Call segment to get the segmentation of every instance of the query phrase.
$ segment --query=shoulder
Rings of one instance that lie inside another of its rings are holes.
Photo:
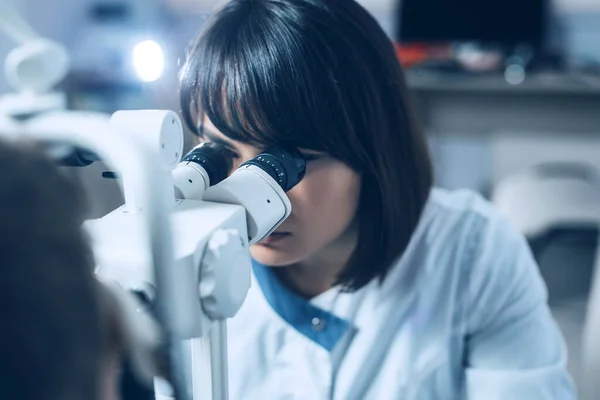
[[[535,265],[525,238],[518,231],[507,217],[480,195],[468,190],[451,191],[437,188],[432,190],[430,197],[422,215],[421,220],[405,253],[399,263],[397,270],[414,269],[413,275],[426,283],[430,291],[433,284],[444,285],[453,282],[458,290],[477,291],[475,287],[485,285],[492,279],[498,286],[525,272],[531,275],[531,270]]]
[[[438,188],[434,188],[422,215],[420,223],[413,238],[415,242],[427,241],[434,249],[445,250],[460,248],[467,253],[475,251],[483,246],[495,245],[494,240],[499,240],[503,242],[507,240],[521,240],[522,236],[513,226],[507,217],[480,195],[470,190],[458,190],[452,191]]]
[[[458,190],[449,190],[438,188],[433,188],[423,214],[423,219],[433,218],[437,221],[444,221],[450,223],[455,223],[460,225],[466,222],[464,218],[481,220],[482,222],[496,220],[504,217],[493,205],[479,194],[473,191],[464,189]]]
[[[418,268],[416,275],[420,277],[419,290],[437,294],[438,302],[442,297],[451,298],[455,306],[464,306],[468,311],[470,322],[480,326],[483,322],[474,320],[493,314],[508,304],[514,304],[515,315],[545,301],[547,293],[539,272],[526,240],[507,217],[481,196],[470,191],[450,191],[434,189],[422,217],[421,223],[402,261],[409,268]]]
[[[428,238],[438,247],[460,250],[460,260],[463,268],[470,269],[476,268],[474,264],[485,264],[478,269],[490,268],[495,265],[508,262],[524,261],[534,265],[527,242],[524,236],[507,216],[479,194],[467,190],[451,191],[440,189],[434,189],[423,214],[423,230],[414,237],[417,242]]]

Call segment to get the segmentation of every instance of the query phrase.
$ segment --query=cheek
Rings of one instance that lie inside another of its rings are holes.
[[[306,228],[324,229],[328,231],[343,228],[351,223],[356,212],[361,184],[359,175],[341,163],[336,163],[333,165],[325,166],[308,171],[306,176],[298,185],[288,193],[292,206],[292,220]]]

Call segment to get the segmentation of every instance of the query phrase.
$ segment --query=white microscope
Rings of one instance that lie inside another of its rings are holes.
[[[0,28],[19,43],[6,60],[6,76],[19,93],[0,97],[0,132],[10,139],[28,137],[45,142],[64,153],[79,148],[92,153],[115,169],[124,194],[125,204],[102,218],[86,222],[97,263],[97,274],[123,302],[129,332],[133,338],[130,344],[132,365],[141,380],[152,381],[160,369],[156,356],[158,349],[166,350],[166,380],[156,380],[156,398],[175,398],[179,400],[228,400],[226,321],[240,309],[250,285],[251,263],[248,247],[266,237],[290,215],[291,205],[285,193],[304,177],[305,162],[299,151],[276,148],[267,150],[232,172],[229,160],[219,146],[199,145],[182,158],[183,134],[181,121],[175,112],[155,110],[117,112],[111,116],[65,110],[64,95],[49,91],[68,72],[68,54],[62,46],[39,37],[12,9],[0,4]]]
[[[183,143],[181,124],[175,113],[167,111],[119,111],[112,116],[110,124],[124,136],[131,135],[158,151],[161,169],[153,173],[156,184],[161,187],[160,194],[170,209],[169,216],[173,238],[174,257],[170,267],[178,271],[177,282],[171,282],[177,292],[168,311],[172,319],[174,313],[178,314],[176,326],[181,344],[182,364],[188,366],[182,372],[187,374],[188,390],[193,399],[204,399],[209,387],[214,399],[227,399],[226,319],[234,316],[240,308],[250,286],[251,261],[248,247],[266,237],[289,216],[292,207],[285,193],[304,177],[305,161],[300,153],[276,148],[269,149],[243,164],[228,176],[231,167],[224,149],[210,145],[198,145],[180,161]],[[161,288],[157,288],[150,253],[145,242],[144,225],[133,193],[125,205],[100,219],[88,222],[98,266],[97,274],[102,278],[118,282],[120,287],[130,290],[146,303],[160,299]],[[149,364],[144,360],[137,365]],[[125,184],[126,199],[128,188]]]

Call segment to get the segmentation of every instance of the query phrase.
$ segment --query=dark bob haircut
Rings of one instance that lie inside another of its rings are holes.
[[[191,128],[197,129],[199,117],[207,116],[218,129],[230,138],[262,148],[273,144],[327,152],[362,175],[362,186],[357,217],[359,232],[358,245],[350,261],[337,279],[348,290],[359,289],[377,276],[382,280],[394,262],[403,254],[418,223],[432,184],[432,169],[425,139],[414,119],[409,104],[405,80],[392,43],[372,16],[353,0],[231,0],[208,23],[191,48],[181,75],[181,97],[183,117]]]

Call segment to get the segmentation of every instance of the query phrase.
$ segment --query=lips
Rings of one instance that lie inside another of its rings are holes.
[[[276,243],[292,235],[288,232],[274,232],[260,242],[260,244],[268,245]]]

